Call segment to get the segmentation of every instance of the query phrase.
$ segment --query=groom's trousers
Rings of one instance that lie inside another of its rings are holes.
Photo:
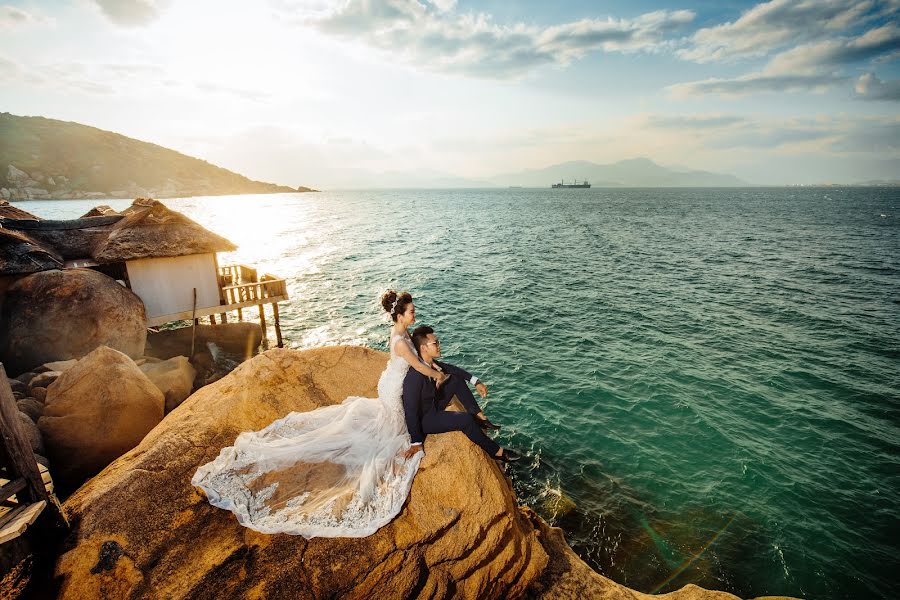
[[[473,442],[479,446],[492,457],[499,451],[499,445],[486,435],[476,422],[474,415],[481,411],[466,382],[457,376],[451,376],[443,386],[439,389],[435,399],[435,410],[425,414],[422,419],[422,429],[424,433],[443,433],[453,431],[461,431]],[[460,400],[467,412],[446,411],[447,407],[454,395]]]
[[[479,446],[491,456],[496,455],[500,448],[498,444],[486,435],[478,425],[473,415],[465,412],[448,411],[441,409],[426,413],[422,418],[422,431],[426,434],[434,434],[455,431],[461,431],[473,442]]]

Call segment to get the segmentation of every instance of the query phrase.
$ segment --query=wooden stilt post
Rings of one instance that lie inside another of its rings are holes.
[[[192,323],[191,351],[191,355],[190,358],[192,359],[195,351],[196,327],[198,323],[198,319],[196,317],[197,291],[197,289],[193,288],[193,294]]]
[[[224,324],[228,322],[228,316],[227,312],[223,312],[221,315],[221,322]]]
[[[216,325],[216,319],[214,314],[210,314],[209,317],[211,326],[212,325]]]
[[[262,345],[264,350],[268,349],[267,327],[266,324],[264,311],[264,307],[263,303],[258,305],[259,311],[259,315],[262,332]]]
[[[277,303],[272,302],[273,314],[273,318],[277,344],[277,348],[283,348],[283,342],[281,328],[280,329],[279,311]]]
[[[237,315],[238,321],[242,322],[243,320],[242,308],[238,308],[237,311]]]

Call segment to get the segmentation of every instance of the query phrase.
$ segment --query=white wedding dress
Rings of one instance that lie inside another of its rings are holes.
[[[205,491],[210,504],[233,512],[242,525],[264,533],[283,533],[314,537],[363,537],[371,534],[394,518],[402,508],[423,455],[420,451],[407,461],[402,455],[410,445],[401,398],[403,380],[410,365],[396,353],[396,344],[412,344],[408,337],[394,336],[391,340],[391,357],[378,383],[378,398],[350,397],[338,405],[322,407],[309,412],[294,412],[259,431],[240,433],[232,447],[224,448],[215,460],[200,467],[190,482]]]

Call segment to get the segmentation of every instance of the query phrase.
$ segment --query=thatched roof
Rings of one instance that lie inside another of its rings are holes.
[[[20,220],[3,220],[4,227],[17,231],[27,236],[45,247],[52,248],[66,260],[92,258],[96,247],[108,237],[111,226],[123,218],[121,215],[102,217],[92,217],[69,220],[40,220],[36,221]]]
[[[170,257],[196,254],[233,251],[237,249],[236,245],[226,239],[207,230],[187,217],[166,207],[159,200],[137,199],[130,207],[123,212],[124,218],[113,226],[108,237],[95,248],[92,255],[95,261],[102,263],[153,257]]]
[[[103,206],[95,208],[82,218],[64,221],[19,219],[7,218],[0,220],[0,232],[7,234],[0,238],[0,274],[28,273],[60,266],[49,266],[53,262],[77,259],[89,259],[99,264],[113,263],[142,258],[170,257],[235,250],[237,246],[226,239],[211,232],[179,213],[171,210],[156,200],[138,199],[121,214]],[[35,251],[52,258],[51,262],[36,260]]]
[[[38,243],[21,233],[0,227],[0,274],[23,274],[62,268],[63,258],[44,245]]]
[[[25,211],[13,206],[6,200],[0,198],[0,218],[8,219],[31,220],[39,220],[39,218]]]

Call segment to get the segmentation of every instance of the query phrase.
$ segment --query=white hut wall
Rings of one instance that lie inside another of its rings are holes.
[[[218,275],[214,253],[176,257],[141,259],[127,261],[126,265],[131,289],[142,299],[146,308],[148,321],[169,315],[173,317],[179,313],[190,312],[193,306],[193,288],[197,289],[197,309],[220,306],[220,292],[218,284]]]

